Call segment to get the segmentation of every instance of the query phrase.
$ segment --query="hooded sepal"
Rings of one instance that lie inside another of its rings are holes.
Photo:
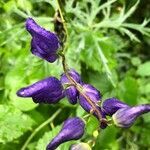
[[[126,128],[128,128],[132,126],[138,117],[145,113],[150,112],[150,104],[145,104],[141,105],[132,107],[128,107],[119,109],[112,117],[115,125],[119,127]]]
[[[27,31],[31,34],[32,38],[31,43],[31,52],[35,55],[52,63],[53,62],[58,58],[57,51],[60,46],[60,42],[56,34],[49,31],[48,31],[37,24],[32,18],[28,18],[26,21],[26,27]]]
[[[47,103],[51,104],[52,103],[56,103],[61,99],[64,97],[63,88],[60,81],[56,78],[54,77],[51,77],[44,79],[33,84],[27,87],[21,88],[22,89],[18,90],[17,95],[21,97],[32,97],[33,101],[36,103]]]

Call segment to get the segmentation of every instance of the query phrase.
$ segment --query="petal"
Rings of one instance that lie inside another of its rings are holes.
[[[33,84],[27,87],[23,88],[20,89],[17,93],[18,96],[23,97],[32,97],[34,101],[34,102],[39,103],[55,103],[59,101],[60,99],[64,97],[63,90],[63,88],[60,81],[56,78],[54,77],[51,77],[44,79]]]
[[[115,125],[119,127],[126,128],[127,128],[131,127],[136,120],[137,118],[138,117],[143,114],[149,112],[150,112],[150,104],[145,104],[141,105],[132,107],[122,108],[117,111],[112,117]]]
[[[128,105],[121,101],[113,97],[113,98],[106,99],[103,103],[102,105],[102,109],[107,115],[111,116],[118,110],[122,108],[130,107]]]
[[[78,92],[76,88],[74,86],[70,86],[68,89],[67,88],[65,92],[69,102],[74,105],[75,104],[77,103],[78,96]]]
[[[77,89],[73,86],[69,86],[66,90],[65,88],[65,93],[67,97],[69,102],[72,104],[76,104],[77,103],[78,95],[79,95]],[[71,77],[78,83],[80,83],[81,79],[80,75],[73,69],[70,69],[68,72]],[[61,80],[60,78],[62,84],[65,86],[65,84],[71,84],[69,79],[67,78],[66,74],[62,74],[61,76]]]
[[[78,74],[74,69],[70,69],[68,72],[71,77],[78,83],[80,83],[81,79],[80,74],[79,76],[79,72]],[[65,74],[65,73],[61,75],[61,79],[60,79],[62,83],[62,84],[66,84],[70,83],[70,81]]]
[[[49,53],[45,51],[41,48],[37,45],[39,44],[35,44],[37,43],[35,42],[34,37],[31,42],[31,50],[32,54],[33,54],[39,57],[48,61],[49,62],[53,62],[58,58],[58,54],[57,56],[56,52],[49,52]]]
[[[100,91],[99,91],[91,85],[87,84],[83,84],[83,88],[82,92],[91,99],[91,100],[94,104],[98,106],[98,102],[100,102],[101,96]],[[80,94],[79,97],[79,102],[82,107],[85,111],[89,112],[93,109],[92,108],[91,106],[82,94]]]
[[[76,117],[74,118],[70,118],[65,121],[61,130],[57,136],[47,145],[47,150],[55,150],[59,145],[63,143],[71,140],[75,140],[79,139],[83,136],[84,132],[85,125],[83,121],[80,118]]]
[[[48,104],[57,103],[59,100],[60,102],[60,99],[64,98],[64,95],[60,89],[59,91],[55,91],[50,93],[49,91],[45,91],[38,94],[32,97],[34,102],[37,103],[50,103]]]

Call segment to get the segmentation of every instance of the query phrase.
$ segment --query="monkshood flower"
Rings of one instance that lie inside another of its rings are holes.
[[[57,78],[53,77],[49,77],[45,79],[44,79],[33,84],[27,87],[21,88],[22,89],[18,90],[17,95],[21,97],[32,97],[33,101],[36,103],[50,103],[48,104],[56,103],[61,99],[64,97],[63,90],[63,88],[60,81]]]
[[[65,90],[65,94],[68,99],[68,101],[72,104],[76,104],[77,102],[78,97],[78,93],[77,89],[73,86],[68,86]],[[68,74],[78,83],[80,83],[81,79],[79,74],[73,69],[72,69],[68,71]],[[61,76],[61,80],[60,78],[62,85],[63,83],[63,86],[71,84],[70,81],[65,74],[62,74]]]
[[[145,113],[150,112],[150,104],[145,104],[141,105],[132,107],[128,107],[119,109],[112,117],[115,125],[119,127],[126,128],[127,128],[131,127],[138,117]]]
[[[89,84],[82,84],[83,89],[82,92],[83,93],[88,97],[90,98],[90,99],[94,104],[96,108],[99,112],[101,116],[101,117],[105,119],[106,117],[105,113],[103,112],[98,104],[100,102],[101,98],[100,90],[99,92],[96,88]],[[91,112],[93,109],[91,105],[85,98],[82,94],[79,94],[79,102],[83,109],[88,112]],[[107,124],[103,122],[100,122],[100,127],[103,129],[107,127]],[[99,118],[97,112],[94,112],[93,114],[98,120]]]
[[[104,111],[106,115],[112,116],[116,111],[122,108],[130,107],[128,105],[121,101],[113,97],[113,98],[106,99],[103,103],[102,106],[102,111]]]
[[[52,63],[53,62],[58,58],[57,51],[60,46],[60,42],[56,34],[53,33],[39,26],[32,18],[28,18],[26,21],[26,27],[27,31],[31,34],[32,38],[31,45],[31,52],[35,55]]]
[[[57,136],[47,145],[47,150],[54,150],[61,144],[68,141],[73,140],[77,140],[81,138],[83,136],[84,132],[85,124],[80,118],[76,117],[72,118],[70,118],[65,121],[61,130]]]
[[[82,93],[83,93],[90,98],[93,103],[98,106],[98,102],[100,102],[101,97],[100,90],[99,92],[96,88],[89,84],[83,84],[82,86],[83,88]],[[79,102],[82,107],[85,111],[90,112],[92,109],[92,107],[85,98],[82,94],[79,94]]]

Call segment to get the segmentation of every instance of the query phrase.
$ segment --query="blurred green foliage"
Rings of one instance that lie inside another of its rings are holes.
[[[131,105],[150,103],[150,59],[150,44],[149,39],[150,35],[149,20],[150,1],[110,0],[61,0],[60,4],[66,21],[69,34],[68,49],[66,52],[67,61],[70,67],[75,69],[80,72],[84,81],[93,85],[101,91],[104,99],[114,96]],[[48,76],[54,76],[59,77],[62,72],[60,60],[52,64],[46,62],[34,56],[30,52],[30,42],[31,38],[25,29],[24,24],[27,17],[32,17],[42,26],[49,30],[54,31],[53,21],[53,17],[58,7],[55,0],[0,0],[0,7],[0,72],[0,150],[16,150],[21,149],[26,141],[35,131],[35,129],[39,127],[48,119],[60,108],[62,112],[54,120],[39,131],[26,146],[28,150],[44,150],[47,144],[58,132],[63,121],[70,116],[78,116],[82,117],[86,114],[79,105],[72,106],[64,99],[59,104],[53,105],[37,105],[33,103],[31,99],[23,99],[16,96],[16,91],[20,88],[35,82]],[[98,123],[91,117],[87,124],[87,132],[81,141],[95,143],[94,150],[102,150],[107,149],[118,150],[122,149],[127,150],[131,149],[136,150],[147,150],[150,146],[149,140],[150,128],[150,116],[147,114],[137,120],[136,124],[128,130],[117,129],[116,127],[112,126],[100,132],[96,139],[93,134]],[[68,149],[69,145],[76,142],[69,142],[58,148],[64,150]]]

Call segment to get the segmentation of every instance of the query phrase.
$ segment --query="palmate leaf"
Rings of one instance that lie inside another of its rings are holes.
[[[100,41],[102,39],[104,39],[103,43],[107,43],[108,46],[109,44],[107,41],[112,41],[113,32],[109,34],[107,29],[110,28],[115,31],[119,31],[123,35],[127,35],[130,39],[140,43],[140,41],[136,35],[132,30],[135,30],[146,36],[150,36],[150,29],[146,26],[150,20],[144,20],[142,24],[128,23],[127,20],[134,12],[136,10],[139,3],[139,0],[131,7],[127,11],[124,4],[118,12],[111,10],[115,7],[112,7],[116,0],[111,0],[104,3],[98,0],[93,1],[89,0],[86,3],[82,1],[75,2],[77,1],[67,1],[65,8],[66,13],[71,14],[75,17],[70,21],[67,28],[71,31],[70,36],[70,41],[69,50],[76,54],[80,60],[86,64],[86,65],[94,70],[101,72],[105,72],[108,78],[115,87],[112,75],[112,70],[115,67],[111,63],[115,64],[115,60],[111,61],[114,56],[114,52],[122,49],[122,43],[116,42],[119,39],[121,39],[121,37],[113,39],[114,43],[109,47],[105,48],[100,45],[102,45]],[[116,51],[111,50],[111,47],[116,48]],[[124,41],[124,47],[127,45]],[[77,34],[77,36],[74,35]],[[117,44],[117,49],[116,47]],[[110,53],[105,53],[108,52]]]
[[[0,133],[0,143],[3,143],[10,142],[18,138],[22,135],[27,131],[31,129],[31,128],[34,123],[34,122],[28,115],[24,114],[18,109],[17,109],[14,107],[6,105],[0,105],[0,128],[1,126]]]

